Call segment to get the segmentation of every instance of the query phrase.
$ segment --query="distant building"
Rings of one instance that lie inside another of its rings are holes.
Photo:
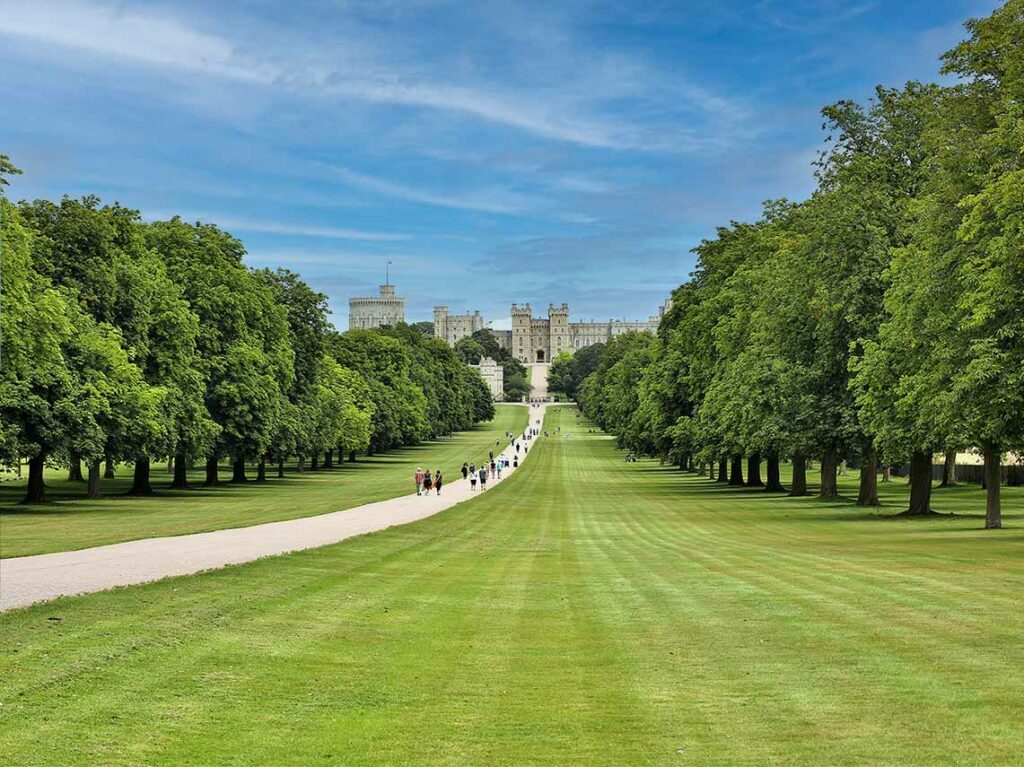
[[[447,306],[436,306],[433,311],[434,323],[434,336],[443,339],[453,346],[460,339],[471,335],[478,330],[484,329],[485,323],[479,310],[471,314],[457,315],[450,315]]]
[[[668,300],[659,310],[659,314],[643,321],[610,320],[606,322],[569,322],[569,306],[564,303],[558,306],[550,304],[547,318],[534,318],[530,305],[511,305],[512,328],[509,348],[515,358],[524,363],[548,363],[563,351],[574,353],[580,349],[598,343],[606,343],[615,337],[627,332],[656,331],[662,317],[671,304]]]
[[[610,320],[603,322],[569,322],[569,304],[549,305],[548,317],[533,317],[531,306],[513,304],[511,308],[512,330],[490,330],[501,348],[508,350],[522,363],[547,363],[563,351],[572,353],[596,343],[605,343],[617,336],[630,331],[656,331],[662,318],[671,305],[671,298],[659,308],[659,314],[644,321]],[[446,340],[451,345],[487,326],[480,311],[462,315],[449,315],[447,306],[434,307],[434,332],[436,337]]]
[[[389,283],[379,286],[380,297],[355,297],[349,299],[349,329],[375,329],[384,326],[393,326],[404,321],[404,298],[395,296],[395,287]]]
[[[504,398],[503,375],[504,377],[503,367],[490,357],[485,357],[480,360],[480,364],[471,366],[479,371],[480,375],[488,386],[495,401],[500,401]]]

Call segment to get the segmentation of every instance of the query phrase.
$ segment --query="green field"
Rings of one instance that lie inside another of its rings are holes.
[[[205,475],[201,467],[190,476],[197,489],[186,491],[165,490],[170,481],[164,466],[153,465],[153,484],[159,496],[138,498],[123,495],[131,485],[131,467],[120,467],[117,479],[103,482],[104,499],[86,500],[84,483],[68,483],[65,471],[48,471],[47,494],[53,503],[27,507],[17,505],[24,493],[24,481],[0,482],[0,557],[11,557],[88,547],[135,539],[207,531],[331,512],[414,492],[413,475],[417,466],[439,468],[453,480],[464,461],[480,461],[507,431],[518,432],[527,424],[527,408],[498,404],[495,420],[451,437],[370,457],[359,457],[358,461],[329,471],[290,473],[283,479],[276,479],[276,468],[268,469],[268,483],[201,487]],[[226,466],[221,480],[231,478]]]
[[[327,547],[155,584],[60,601],[0,616],[0,749],[4,764],[437,765],[607,764],[726,765],[1020,765],[1024,706],[1024,498],[1018,488],[1006,489],[1006,530],[985,532],[978,516],[896,520],[854,508],[725,487],[649,462],[625,463],[609,438],[578,431],[572,409],[550,411],[547,428],[562,427],[561,436],[538,440],[521,472],[486,495],[420,522]],[[937,491],[937,509],[981,511],[980,490]],[[902,507],[906,485],[896,481],[882,487],[889,513]],[[845,477],[843,491],[852,496],[854,477]]]

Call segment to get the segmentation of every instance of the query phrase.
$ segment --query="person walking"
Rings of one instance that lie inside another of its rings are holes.
[[[496,464],[493,458],[492,459],[489,466],[490,470],[490,476],[493,480],[496,475]]]
[[[421,496],[423,487],[424,477],[424,473],[421,467],[418,467],[416,471],[414,476],[416,484],[416,494]]]
[[[471,488],[471,492],[475,492],[478,479],[478,475],[475,471],[471,469],[469,477],[470,481]]]
[[[469,468],[467,463],[465,461],[461,469],[462,475],[465,480],[468,476],[469,472]]]
[[[502,476],[502,472],[505,464],[505,460],[504,456],[500,456],[498,460],[496,466],[497,478],[500,480]]]
[[[478,473],[479,475],[480,487],[482,492],[486,490],[486,485],[488,473],[486,466],[481,466]]]
[[[429,496],[432,488],[432,477],[430,471],[428,467],[424,475],[423,486],[423,490],[425,495]]]
[[[434,478],[434,486],[436,490],[436,494],[440,495],[442,484],[443,479],[441,470],[437,468]]]
[[[518,456],[515,456],[513,460],[513,469],[518,468],[519,464],[518,460]]]

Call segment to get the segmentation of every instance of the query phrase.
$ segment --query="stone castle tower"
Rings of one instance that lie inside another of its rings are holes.
[[[373,329],[385,326],[392,326],[404,321],[404,298],[396,296],[394,285],[387,283],[379,286],[379,297],[355,297],[349,299],[349,329]]]
[[[562,351],[572,352],[571,343],[569,317],[569,308],[566,302],[557,307],[553,304],[549,305],[548,325],[549,343],[549,353],[547,361],[551,361]]]
[[[532,310],[530,304],[521,305],[513,304],[511,308],[512,327],[511,336],[512,346],[511,350],[514,357],[521,362],[533,362],[534,346],[532,328]]]

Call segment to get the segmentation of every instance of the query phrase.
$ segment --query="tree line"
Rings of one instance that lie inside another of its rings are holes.
[[[0,369],[0,464],[9,467],[29,466],[25,503],[45,501],[44,466],[70,466],[69,477],[86,481],[88,496],[99,497],[101,476],[123,461],[135,467],[130,494],[151,494],[150,465],[155,458],[173,462],[172,488],[187,488],[189,467],[205,464],[207,484],[218,483],[220,461],[231,460],[231,481],[246,481],[247,466],[255,465],[256,480],[265,481],[269,464],[283,477],[286,459],[296,458],[298,471],[330,467],[361,452],[372,453],[453,433],[494,416],[494,406],[485,382],[444,343],[404,324],[375,331],[336,332],[330,324],[328,301],[291,271],[248,268],[242,242],[213,224],[171,219],[146,224],[137,211],[117,205],[102,205],[96,197],[14,203],[0,193],[0,247],[2,287]],[[18,170],[6,155],[0,155],[0,192]]]
[[[829,136],[816,164],[817,188],[806,201],[767,201],[758,221],[732,222],[695,248],[697,264],[691,279],[673,292],[672,306],[655,334],[628,334],[612,340],[603,350],[596,368],[577,388],[582,410],[632,451],[666,458],[686,467],[708,465],[719,481],[742,484],[745,457],[749,484],[761,485],[760,465],[766,461],[766,490],[781,491],[779,460],[793,461],[792,495],[807,494],[806,467],[810,457],[820,461],[822,498],[837,497],[837,468],[845,458],[861,464],[858,505],[877,506],[878,467],[898,463],[910,468],[910,515],[930,513],[933,455],[975,448],[983,455],[986,492],[986,527],[1001,527],[1000,479],[1003,455],[1024,448],[1024,34],[1024,0],[1011,0],[988,17],[967,22],[968,38],[943,56],[941,73],[953,79],[948,85],[911,82],[900,88],[879,87],[868,105],[843,100],[822,110]]]

